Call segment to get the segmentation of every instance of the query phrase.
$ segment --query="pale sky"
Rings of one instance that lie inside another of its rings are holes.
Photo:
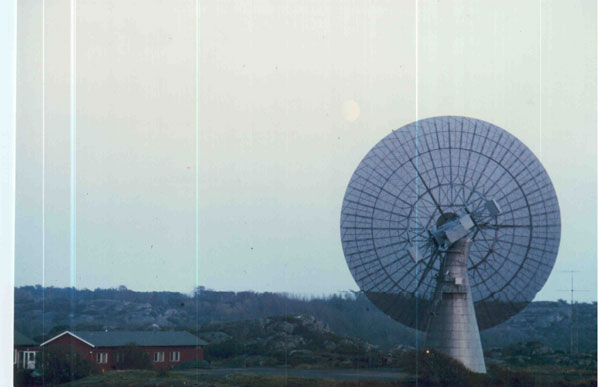
[[[218,290],[248,290],[320,295],[358,288],[348,270],[340,244],[339,220],[343,195],[353,171],[370,148],[391,131],[421,118],[442,115],[462,115],[489,121],[516,136],[537,155],[554,183],[562,213],[562,238],[555,269],[536,300],[568,299],[571,278],[564,270],[576,270],[576,300],[596,300],[597,254],[596,11],[596,1],[422,1],[366,1],[200,1],[197,14],[194,1],[127,0],[77,0],[75,37],[76,111],[76,198],[75,266],[71,266],[70,239],[70,34],[69,0],[20,0],[18,17],[16,285],[39,284],[85,288],[125,286],[135,290],[165,290],[190,292],[197,284]],[[196,199],[198,203],[198,251],[196,255]]]

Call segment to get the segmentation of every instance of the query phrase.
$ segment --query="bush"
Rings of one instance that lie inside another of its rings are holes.
[[[500,367],[493,364],[488,366],[488,375],[493,379],[495,383],[494,385],[502,386],[517,387],[531,387],[536,386],[536,381],[534,377],[522,371],[514,371]],[[549,381],[547,385],[550,385]]]
[[[32,376],[32,370],[22,369],[20,369],[15,373],[14,378],[14,385],[18,387],[34,385],[34,379]]]
[[[490,379],[487,375],[475,373],[465,368],[463,364],[458,361],[438,352],[432,350],[427,353],[426,351],[409,351],[402,355],[399,360],[400,365],[406,372],[415,374],[419,379],[419,385],[430,386],[480,386],[490,384]]]
[[[131,342],[121,349],[117,354],[117,360],[115,363],[116,368],[121,370],[130,369],[152,369],[152,363],[150,357],[146,351]]]
[[[77,351],[73,351],[71,347],[67,346],[57,346],[53,347],[44,347],[41,353],[36,360],[36,368],[40,370],[43,374],[43,379],[46,384],[58,384],[70,382],[90,375],[99,371],[96,366],[91,360],[84,357]]]
[[[231,339],[221,343],[208,345],[205,348],[204,352],[206,359],[210,361],[214,360],[225,359],[231,358],[237,355],[243,354],[245,352],[243,346],[233,339]]]

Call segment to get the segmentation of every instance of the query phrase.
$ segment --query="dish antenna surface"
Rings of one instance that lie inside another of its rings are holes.
[[[545,283],[553,267],[559,247],[561,228],[558,200],[549,176],[535,155],[515,137],[495,125],[472,118],[445,116],[421,120],[394,131],[374,146],[362,160],[352,176],[344,197],[341,216],[341,239],[346,260],[354,279],[370,300],[381,310],[404,325],[426,332],[425,345],[453,357],[475,372],[486,373],[479,332],[503,322],[527,306]]]

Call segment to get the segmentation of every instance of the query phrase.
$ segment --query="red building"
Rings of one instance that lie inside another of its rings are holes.
[[[98,365],[101,370],[107,370],[114,369],[124,347],[131,344],[135,344],[149,354],[154,369],[167,369],[184,362],[203,359],[203,346],[207,343],[188,332],[181,331],[66,331],[41,344],[40,347],[69,346]]]
[[[40,349],[37,343],[33,340],[15,330],[14,333],[14,368],[19,369],[29,369],[33,370],[35,368],[36,358],[38,353]]]

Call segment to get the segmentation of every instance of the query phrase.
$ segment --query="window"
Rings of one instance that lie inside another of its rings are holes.
[[[22,367],[26,369],[34,369],[35,367],[35,361],[36,353],[33,351],[25,351],[23,352],[22,353],[22,358],[23,360]]]
[[[170,361],[172,362],[176,362],[180,361],[180,353],[179,351],[175,351],[170,353]]]
[[[108,353],[97,353],[97,363],[107,363],[108,361]]]
[[[164,362],[164,352],[155,352],[154,355],[154,362]]]

